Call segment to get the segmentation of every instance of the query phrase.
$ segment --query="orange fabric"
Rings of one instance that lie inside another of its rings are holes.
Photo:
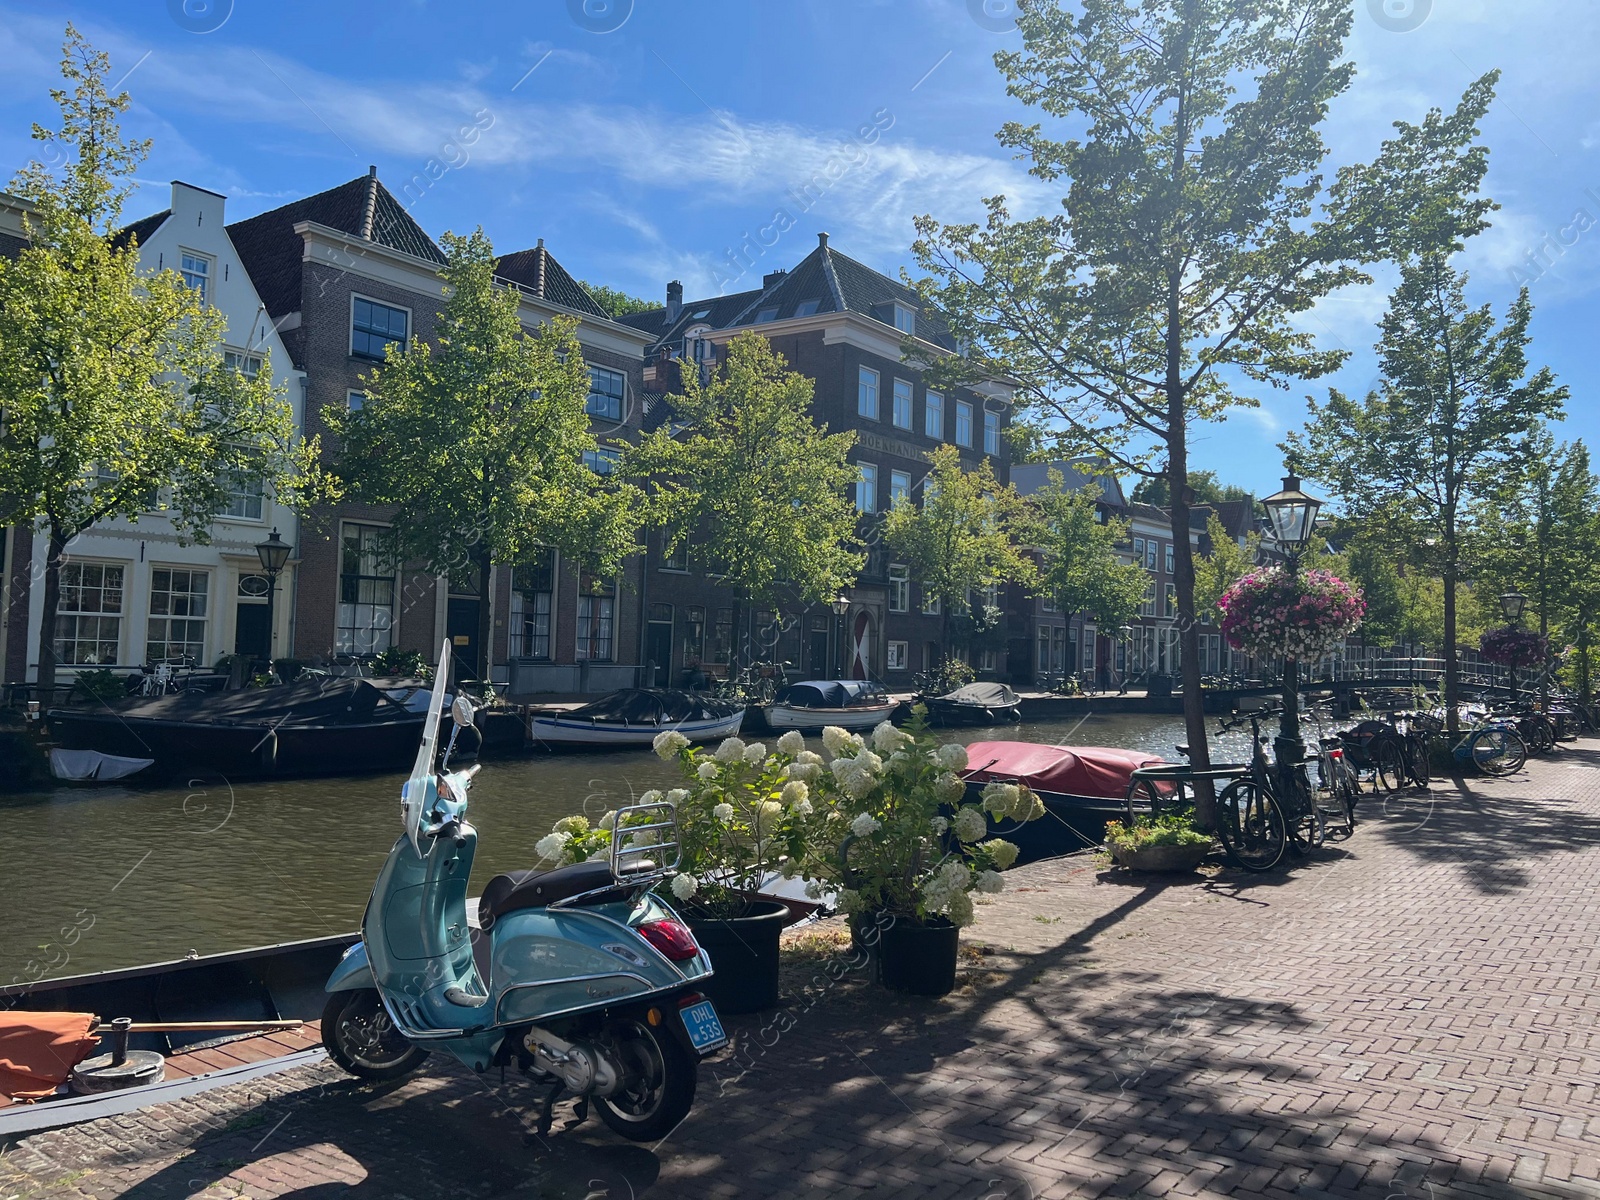
[[[94,1014],[59,1012],[0,1012],[0,1095],[19,1100],[32,1100],[48,1096],[68,1078],[73,1067],[90,1055],[98,1040],[91,1031],[99,1022]]]

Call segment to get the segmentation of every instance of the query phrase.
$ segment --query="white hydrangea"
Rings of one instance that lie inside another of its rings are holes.
[[[796,813],[802,816],[809,816],[813,814],[814,810],[812,803],[809,799],[803,799],[794,804],[793,809]]]
[[[726,824],[732,821],[734,816],[734,809],[731,804],[724,802],[715,805],[712,811],[713,817],[722,824]]]
[[[996,894],[1002,891],[1004,887],[1004,878],[999,872],[992,870],[979,871],[975,884],[975,888],[978,892],[988,894]]]
[[[758,742],[746,745],[741,753],[745,762],[751,765],[758,765],[766,758],[767,750],[764,744]]]
[[[795,756],[796,764],[814,767],[820,767],[824,760],[821,755],[809,750],[801,750]]]
[[[778,739],[777,748],[780,752],[793,756],[798,755],[806,749],[803,735],[797,730],[789,730]]]
[[[873,748],[883,754],[890,754],[913,740],[910,735],[895,727],[891,722],[886,720],[877,725],[873,731],[872,738]]]
[[[745,748],[745,743],[737,737],[729,737],[722,742],[715,752],[715,758],[722,762],[732,762],[738,759],[743,755]]]
[[[853,916],[863,910],[864,904],[859,892],[852,889],[842,889],[836,893],[835,905],[838,910]]]
[[[849,732],[838,726],[828,726],[822,730],[822,739],[824,746],[829,753],[837,757],[842,754],[850,740]]]
[[[958,927],[970,926],[975,919],[975,912],[973,902],[968,894],[962,890],[951,893],[947,906],[947,910],[950,920]]]
[[[867,836],[881,828],[881,822],[868,813],[861,813],[856,815],[852,821],[850,827],[853,834],[859,837]]]
[[[958,772],[966,769],[968,765],[968,757],[966,747],[956,743],[948,743],[941,746],[934,752],[937,762],[948,771]]]
[[[536,844],[535,851],[542,859],[548,859],[552,860],[561,858],[565,852],[567,844],[572,840],[572,835],[564,832],[552,832],[539,840]]]
[[[686,874],[678,874],[672,881],[670,886],[675,897],[681,901],[685,901],[691,898],[699,889],[698,881],[694,876]]]
[[[598,828],[608,832],[614,830],[617,817],[617,810],[608,810],[603,816],[599,823]]]
[[[943,804],[957,804],[966,794],[966,784],[960,777],[950,772],[944,772],[937,777],[934,784],[935,795]]]
[[[821,774],[822,768],[819,764],[811,763],[796,762],[789,764],[785,771],[786,778],[805,782],[813,781]]]
[[[782,805],[775,801],[766,800],[759,803],[756,812],[756,831],[758,837],[764,837],[770,834],[783,815],[784,810]]]
[[[655,753],[664,760],[669,760],[681,750],[690,745],[689,741],[683,734],[676,730],[667,730],[657,735],[652,743]]]
[[[649,789],[638,797],[638,805],[652,805],[661,802],[663,798],[663,793],[658,789]]]
[[[823,893],[823,886],[819,881],[811,880],[806,883],[804,891],[806,898],[813,900],[820,900]]]
[[[932,833],[935,837],[941,837],[946,833],[949,827],[949,822],[943,815],[933,817],[930,824]]]
[[[840,781],[840,785],[848,795],[855,799],[862,799],[872,792],[879,782],[869,771],[855,770],[846,774]]]
[[[981,802],[984,808],[997,817],[1010,816],[1017,807],[1020,794],[1018,785],[995,780],[986,784],[982,791]]]
[[[688,799],[690,793],[687,789],[681,788],[675,788],[666,792],[665,797],[666,801],[675,805],[680,805]]]
[[[699,763],[696,774],[703,781],[712,781],[718,776],[719,770],[718,764],[710,759]]]
[[[856,764],[857,769],[877,774],[882,772],[884,764],[883,759],[871,751],[861,748],[852,761]]]
[[[782,789],[780,796],[783,804],[793,806],[807,799],[809,795],[809,788],[805,782],[797,780],[790,780]]]
[[[992,839],[981,844],[981,849],[986,850],[998,870],[1005,870],[1015,863],[1019,853],[1019,848],[1014,844],[1001,839]]]
[[[590,832],[590,826],[586,816],[576,814],[559,819],[553,826],[553,832],[577,835],[581,835]]]
[[[962,842],[971,843],[983,838],[987,830],[987,822],[982,811],[975,807],[963,807],[957,811],[953,824],[957,836]]]

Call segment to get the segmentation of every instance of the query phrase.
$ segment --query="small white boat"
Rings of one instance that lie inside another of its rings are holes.
[[[692,742],[718,740],[738,733],[746,713],[743,705],[672,689],[624,689],[570,712],[550,712],[535,714],[529,721],[530,740],[554,747],[610,747],[649,746],[661,732],[674,729]]]
[[[875,682],[859,680],[827,680],[796,683],[784,688],[765,710],[766,721],[773,730],[782,731],[793,729],[812,733],[831,725],[851,730],[869,729],[891,717],[900,703],[890,698],[881,685]]]

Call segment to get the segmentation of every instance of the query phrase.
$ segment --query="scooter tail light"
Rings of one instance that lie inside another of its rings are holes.
[[[669,961],[680,962],[695,958],[700,951],[689,929],[678,921],[669,917],[643,923],[637,927],[637,932]]]

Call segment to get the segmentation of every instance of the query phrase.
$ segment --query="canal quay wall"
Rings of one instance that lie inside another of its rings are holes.
[[[533,1134],[534,1088],[469,1073],[434,1054],[421,1074],[396,1085],[361,1086],[327,1063],[0,1147],[0,1198],[323,1196],[648,1197],[1031,1200],[1108,1195],[1237,1197],[1568,1198],[1600,1196],[1600,951],[1592,933],[1600,924],[1600,741],[1585,739],[1507,779],[1474,779],[1364,802],[1355,836],[1263,877],[1216,869],[1171,879],[1111,872],[1086,853],[1018,868],[966,932],[959,989],[936,1002],[888,995],[853,968],[839,920],[790,934],[781,1009],[726,1021],[735,1045],[702,1066],[695,1108],[661,1144],[630,1145],[560,1104],[552,1136]]]

